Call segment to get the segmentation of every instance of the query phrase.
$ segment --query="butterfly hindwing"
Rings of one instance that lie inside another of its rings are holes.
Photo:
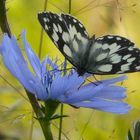
[[[87,68],[86,68],[88,72],[99,74],[109,74],[124,73],[128,73],[138,71],[140,70],[140,50],[134,46],[134,43],[129,40],[125,38],[120,36],[111,35],[108,35],[104,36],[97,38],[92,46],[91,45],[88,61]]]

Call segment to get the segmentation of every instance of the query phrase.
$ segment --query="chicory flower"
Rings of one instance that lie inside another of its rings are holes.
[[[28,91],[33,94],[39,99],[43,101],[52,100],[78,107],[90,108],[108,112],[119,114],[123,114],[128,113],[131,107],[126,103],[121,100],[126,97],[125,93],[126,89],[120,86],[113,85],[117,82],[121,82],[127,78],[124,76],[93,83],[83,84],[86,79],[85,77],[79,77],[76,71],[72,70],[71,72],[64,74],[64,70],[59,70],[59,66],[54,62],[52,62],[48,56],[41,62],[32,49],[26,39],[25,35],[25,31],[21,34],[25,52],[26,52],[28,63],[25,59],[17,42],[15,37],[13,36],[9,39],[8,35],[4,34],[2,42],[0,46],[0,53],[2,57],[3,62],[6,67],[16,78],[24,87]],[[33,70],[29,70],[29,63]]]

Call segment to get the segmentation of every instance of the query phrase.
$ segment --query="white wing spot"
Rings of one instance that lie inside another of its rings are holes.
[[[130,51],[132,51],[134,49],[133,46],[131,46],[127,49]]]
[[[57,28],[56,24],[53,23],[53,27],[56,32],[58,32],[58,26]]]
[[[114,37],[112,36],[107,36],[108,39],[112,39]]]
[[[117,43],[114,43],[110,45],[106,43],[103,45],[102,44],[102,48],[103,50],[110,49],[109,55],[110,54],[111,54],[117,51],[118,51],[121,46],[116,44]]]
[[[76,23],[77,22],[76,19],[74,19],[72,20]]]
[[[117,40],[121,40],[121,37],[116,37]]]
[[[124,71],[118,71],[117,74],[125,73],[124,72]]]
[[[83,25],[80,23],[79,24],[79,25],[82,29]]]
[[[127,58],[127,62],[132,62],[137,58],[133,57],[128,59]]]
[[[91,50],[95,50],[99,48],[103,47],[103,45],[99,43],[95,42],[97,43],[93,44],[91,48],[93,49]]]
[[[69,40],[69,34],[67,32],[63,32],[62,37],[65,42],[68,42]]]
[[[58,29],[60,33],[62,33],[62,29],[60,25],[58,23]]]
[[[75,34],[77,34],[77,30],[76,30],[75,26],[73,26],[69,25],[69,32],[71,39],[73,39]]]
[[[117,54],[113,54],[113,56],[112,54],[110,59],[113,64],[119,63],[120,62],[122,57],[121,56]]]
[[[131,65],[131,63],[126,63],[128,64],[123,64],[121,67],[121,71],[125,71],[129,70],[129,65]]]
[[[80,51],[79,50],[79,46],[76,40],[74,39],[73,43],[73,47],[76,52]]]
[[[108,54],[109,53],[103,53],[99,55],[98,55],[96,59],[98,61],[100,61],[106,58]]]
[[[89,36],[88,35],[88,33],[84,30],[85,35]]]
[[[59,20],[62,21],[62,19],[63,18],[59,17]]]
[[[86,46],[88,43],[88,39],[86,39],[86,38],[81,36],[81,39],[80,39],[82,42],[83,46]]]
[[[47,18],[43,17],[45,18],[43,18],[44,22],[47,22]]]
[[[69,56],[70,57],[72,57],[72,53],[69,47],[65,44],[64,47],[63,52],[64,50],[65,54]]]
[[[77,36],[77,37],[80,41],[81,39],[81,35],[78,31]]]
[[[105,50],[109,48],[109,46],[106,42],[104,45],[102,45],[103,50]]]
[[[56,32],[53,30],[52,38],[53,38],[55,42],[56,40],[56,43],[59,39],[59,38]]]
[[[118,51],[119,49],[120,47],[121,49],[121,46],[116,44],[117,43],[113,43],[113,44],[109,46],[110,51],[109,54],[112,54]]]
[[[112,69],[112,65],[110,64],[105,64],[107,65],[102,65],[98,67],[98,71],[99,70],[103,72],[110,72]]]
[[[45,30],[48,30],[48,26],[46,24],[45,26]]]
[[[95,40],[102,40],[103,38],[104,37],[100,37]]]
[[[121,59],[125,60],[128,59],[131,55],[132,54],[128,54],[126,55]]]
[[[137,66],[136,69],[139,70],[140,70],[140,66]]]

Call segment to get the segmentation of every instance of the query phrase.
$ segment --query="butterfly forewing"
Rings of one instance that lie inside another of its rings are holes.
[[[88,63],[86,67],[87,71],[92,73],[101,74],[111,74],[122,73],[126,73],[138,71],[140,70],[140,50],[137,48],[135,48],[134,43],[127,39],[123,37],[111,35],[108,35],[97,38],[94,43],[95,44],[92,44],[88,60]]]
[[[43,12],[38,14],[38,19],[40,23],[44,29],[47,33],[48,35],[55,44],[59,49],[62,53],[63,51],[63,47],[66,43],[62,38],[62,33],[64,32],[68,32],[67,28],[65,24],[62,20],[61,17],[60,17],[56,14],[54,14],[50,12]]]
[[[69,15],[63,14],[61,14],[61,16],[68,28],[71,35],[73,33],[75,35],[79,34],[78,33],[82,36],[84,37],[88,37],[88,34],[85,28],[81,22],[79,21],[74,17]]]
[[[68,15],[61,14],[60,16],[56,14],[49,12],[38,13],[38,18],[40,23],[49,36],[56,45],[58,48],[66,58],[67,59],[75,66],[78,66],[81,60],[81,59],[85,53],[85,52],[87,49],[88,39],[88,35],[85,29],[81,23],[75,18]]]

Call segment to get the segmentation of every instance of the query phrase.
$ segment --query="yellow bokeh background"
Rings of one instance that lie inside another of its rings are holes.
[[[108,140],[125,140],[127,136],[128,128],[132,131],[133,123],[139,119],[140,119],[140,73],[133,73],[128,75],[128,80],[124,81],[122,85],[127,88],[127,97],[125,101],[132,105],[133,109],[128,114],[124,115],[116,115],[90,109],[83,109],[85,108],[75,109],[66,105],[64,107],[64,114],[70,116],[63,119],[63,131],[62,140]],[[77,17],[85,26],[91,37],[94,33],[98,37],[107,34],[116,34],[127,38],[135,42],[136,46],[140,48],[140,0],[72,0],[71,13],[72,15]],[[31,107],[29,103],[26,99],[26,95],[24,89],[12,75],[6,70],[1,61],[0,76],[0,94],[1,92],[0,101],[0,136],[4,134],[4,135],[17,138],[21,140],[43,140],[44,138],[39,125],[37,121],[32,119],[32,115],[33,115]],[[37,13],[43,10],[44,4],[44,0],[7,0],[6,3],[8,19],[12,33],[19,39],[19,43],[21,48],[23,47],[21,42],[20,35],[21,31],[26,30],[27,39],[34,51],[38,54],[39,50],[41,27],[37,19]],[[48,36],[44,32],[43,41],[43,45],[41,53],[41,59],[45,57],[46,54],[53,58],[57,57],[63,60],[63,56],[57,49]],[[63,12],[68,13],[69,9],[69,0],[48,0],[47,5],[47,11],[50,11],[58,13]],[[52,128],[54,136],[54,139],[58,139],[58,120],[51,122],[53,123]],[[116,75],[110,76],[98,76],[98,79],[102,79],[106,78],[115,77]],[[57,112],[59,113],[60,109],[58,108]],[[2,39],[2,34],[1,32],[0,37]]]

